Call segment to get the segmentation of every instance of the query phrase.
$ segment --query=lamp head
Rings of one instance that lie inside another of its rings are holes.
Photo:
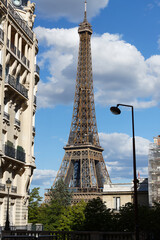
[[[113,106],[110,108],[110,110],[113,114],[117,115],[121,114],[121,110],[116,106],[117,107]]]
[[[6,184],[7,188],[10,188],[11,186],[12,181],[11,181],[9,177],[8,180],[7,179]]]

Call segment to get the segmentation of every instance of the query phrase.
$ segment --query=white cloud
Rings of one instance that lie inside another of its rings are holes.
[[[102,35],[93,35],[92,40],[93,71],[95,94],[95,98],[96,102],[102,105],[112,105],[118,102],[131,104],[138,108],[145,108],[155,106],[159,104],[160,100],[159,90],[160,86],[160,55],[152,56],[145,60],[143,56],[136,48],[136,47],[124,41],[121,35],[105,33]],[[39,85],[38,98],[38,103],[39,107],[53,107],[59,104],[68,104],[73,103],[78,56],[78,38],[77,28],[67,29],[48,29],[41,27],[37,27],[35,31],[39,40],[39,46],[45,46],[45,51],[38,55],[39,63],[43,71],[45,68],[46,78],[41,81]]]
[[[118,178],[124,179],[125,177],[129,182],[133,177],[133,156],[132,139],[129,135],[122,133],[114,133],[108,134],[104,133],[100,133],[99,135],[101,144],[104,149],[104,158],[111,180],[114,179],[114,180]],[[135,136],[136,149],[137,169],[137,173],[139,170],[141,177],[147,177],[148,171],[147,173],[148,159],[148,153],[149,145],[150,141],[144,138],[137,136],[136,138]]]
[[[57,173],[58,172],[54,170],[50,170],[44,169],[45,170],[40,169],[42,170],[39,169],[35,169],[34,172],[33,176],[32,185],[37,186],[48,188],[50,188],[53,183]]]
[[[55,1],[49,0],[34,0],[37,4],[36,9],[38,12],[39,17],[44,18],[57,19],[61,18],[65,18],[69,20],[69,21],[76,22],[82,20],[84,12],[84,1],[80,0],[59,0]],[[87,3],[87,14],[89,19],[90,19],[99,14],[100,10],[105,8],[108,4],[109,0],[88,0]]]

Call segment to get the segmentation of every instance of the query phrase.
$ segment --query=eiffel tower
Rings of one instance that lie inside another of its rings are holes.
[[[62,178],[67,185],[73,192],[73,203],[79,202],[82,198],[86,201],[93,198],[100,197],[102,193],[104,183],[111,183],[111,181],[102,155],[103,149],[100,145],[97,127],[95,109],[94,99],[93,84],[92,69],[91,50],[91,40],[92,30],[91,26],[87,20],[87,4],[86,0],[85,1],[85,7],[84,18],[83,22],[79,26],[78,32],[80,39],[76,85],[74,103],[72,120],[68,142],[64,148],[65,150],[65,154],[61,165],[57,175],[54,182],[53,186],[58,179]]]

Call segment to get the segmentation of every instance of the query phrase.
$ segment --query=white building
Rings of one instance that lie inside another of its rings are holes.
[[[35,4],[25,0],[0,0],[0,226],[4,226],[6,219],[7,197],[7,191],[6,182],[8,178],[12,181],[9,200],[9,208],[10,226],[23,226],[27,225],[28,215],[28,207],[29,189],[34,168],[35,168],[34,146],[35,126],[36,96],[37,88],[37,84],[39,80],[39,69],[36,63],[36,55],[38,52],[38,43],[35,35],[32,29],[35,17],[34,12],[35,8]]]
[[[103,194],[103,200],[108,208],[117,211],[119,211],[120,207],[125,206],[126,203],[133,203],[134,199],[134,187],[133,183],[117,183],[115,184],[111,183],[113,184],[108,184],[104,185]],[[138,204],[143,205],[148,205],[148,179],[146,178],[138,178],[139,181],[137,189],[138,203]]]

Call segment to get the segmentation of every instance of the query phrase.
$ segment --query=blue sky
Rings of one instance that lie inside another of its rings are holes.
[[[97,122],[101,145],[105,149],[103,154],[112,182],[130,182],[133,176],[132,167],[132,144],[131,113],[129,109],[121,108],[122,114],[118,116],[113,115],[109,110],[110,106],[120,103],[133,105],[135,110],[135,124],[137,169],[140,173],[140,177],[147,177],[148,155],[149,143],[153,141],[153,137],[159,135],[160,101],[160,13],[160,0],[88,0],[87,9],[88,21],[91,23],[93,31],[92,40],[92,56],[96,111]],[[51,186],[62,161],[64,154],[63,146],[67,143],[71,124],[78,55],[78,51],[79,37],[77,32],[79,23],[83,20],[84,8],[84,0],[35,0],[36,4],[36,19],[34,27],[39,43],[39,52],[37,61],[41,69],[40,76],[40,82],[38,86],[38,103],[36,115],[36,127],[35,150],[36,163],[37,169],[35,170],[31,187],[41,187],[41,194],[44,194],[44,189]]]

